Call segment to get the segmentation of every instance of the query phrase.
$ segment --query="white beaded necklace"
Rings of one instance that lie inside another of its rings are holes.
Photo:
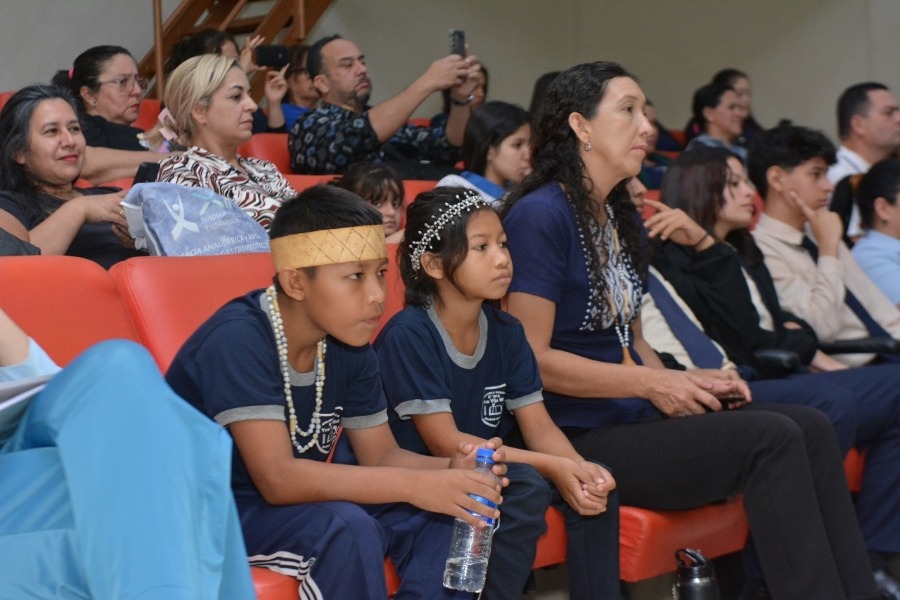
[[[325,338],[320,339],[317,343],[315,378],[316,402],[308,431],[300,431],[292,396],[292,388],[290,380],[290,367],[288,357],[288,344],[274,286],[270,286],[265,291],[272,320],[272,325],[278,351],[280,364],[284,385],[285,398],[289,416],[289,430],[292,443],[299,453],[304,453],[318,443],[321,426],[321,413],[325,375],[325,358],[327,348]],[[307,444],[301,445],[298,441],[297,436],[305,438],[313,436]]]
[[[629,289],[627,285],[627,274],[625,264],[625,259],[622,252],[617,231],[615,227],[613,208],[607,202],[605,206],[608,218],[607,225],[612,228],[613,246],[607,249],[607,264],[618,276],[623,296],[623,309],[621,313],[617,310],[612,290],[607,289],[607,297],[616,333],[623,351],[622,364],[634,365],[635,363],[629,352],[630,334],[630,325],[631,319],[629,297]]]

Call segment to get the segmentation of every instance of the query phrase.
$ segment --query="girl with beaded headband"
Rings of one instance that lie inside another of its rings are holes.
[[[301,597],[383,599],[385,595],[384,554],[391,556],[401,578],[399,597],[471,599],[471,595],[443,589],[442,576],[454,516],[477,525],[499,513],[477,501],[470,494],[501,502],[500,487],[493,478],[473,471],[476,445],[460,441],[451,460],[426,457],[400,449],[389,428],[376,358],[368,342],[377,327],[384,302],[384,275],[387,265],[380,214],[355,194],[332,186],[316,186],[285,203],[277,213],[270,232],[276,282],[267,290],[256,290],[225,305],[189,339],[174,360],[166,377],[175,391],[230,430],[236,449],[232,481],[251,564],[291,573],[301,582]],[[339,427],[350,444],[335,453]],[[505,472],[503,451],[496,451],[497,475]],[[499,448],[500,440],[490,440],[484,446]]]
[[[617,63],[599,62],[576,65],[560,74],[549,87],[533,125],[533,172],[511,196],[504,221],[515,266],[506,308],[521,320],[540,369],[548,411],[579,453],[589,459],[602,459],[615,473],[622,504],[658,510],[690,510],[741,493],[755,545],[748,549],[747,597],[759,597],[767,587],[773,597],[784,599],[878,597],[843,475],[840,454],[831,424],[821,413],[808,407],[753,403],[725,412],[716,396],[738,391],[750,401],[750,388],[736,376],[720,371],[683,372],[667,370],[642,335],[639,307],[646,274],[646,241],[625,187],[627,180],[639,173],[652,127],[644,112],[646,98],[637,80]],[[618,331],[623,321],[631,323],[628,339]],[[792,569],[785,571],[783,557],[792,556]]]
[[[485,597],[518,599],[535,559],[537,538],[545,531],[544,514],[551,501],[566,513],[571,594],[573,598],[618,598],[618,513],[611,474],[596,463],[583,460],[550,418],[542,402],[540,376],[519,322],[490,305],[504,296],[512,274],[512,265],[505,244],[505,234],[498,215],[479,193],[460,187],[442,187],[420,194],[409,208],[407,225],[397,258],[405,287],[406,308],[391,319],[373,343],[382,369],[391,426],[401,447],[425,454],[449,457],[460,437],[476,445],[503,432],[518,439],[517,447],[506,445],[510,486],[505,489],[501,515],[502,524],[495,534],[484,593]]]

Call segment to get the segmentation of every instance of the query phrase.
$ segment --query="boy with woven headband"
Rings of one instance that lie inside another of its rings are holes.
[[[472,595],[444,589],[441,583],[453,520],[448,515],[483,524],[472,512],[495,518],[499,513],[469,497],[471,493],[499,503],[501,494],[491,478],[473,471],[475,445],[461,443],[453,460],[427,457],[399,449],[389,429],[376,358],[368,344],[383,309],[386,254],[380,213],[354,194],[328,185],[308,189],[279,208],[270,230],[276,275],[272,288],[254,291],[225,305],[194,333],[177,355],[166,377],[175,390],[206,414],[228,428],[235,443],[232,483],[251,563],[294,575],[300,582],[300,598],[385,598],[384,555],[392,557],[402,580],[400,593],[415,598],[468,598]],[[360,466],[329,463],[340,425],[344,430]]]

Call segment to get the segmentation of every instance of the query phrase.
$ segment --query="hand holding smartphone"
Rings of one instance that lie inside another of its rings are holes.
[[[271,67],[277,69],[281,68],[288,64],[289,60],[287,47],[280,45],[260,45],[255,50],[256,54],[255,61],[258,66]]]

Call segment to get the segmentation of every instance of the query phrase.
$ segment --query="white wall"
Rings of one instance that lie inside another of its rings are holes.
[[[766,126],[784,117],[834,133],[834,103],[841,90],[852,83],[872,79],[882,81],[900,93],[900,2],[894,0],[480,0],[336,0],[310,36],[311,40],[336,31],[357,42],[368,56],[376,102],[403,88],[448,49],[447,28],[465,28],[471,48],[491,70],[490,97],[528,105],[534,78],[545,72],[588,60],[615,59],[635,73],[659,109],[661,119],[671,127],[681,127],[688,118],[691,93],[720,68],[728,66],[746,70],[753,78],[756,116]],[[19,2],[6,1],[0,27],[0,89],[13,89],[37,81],[47,81],[54,70],[69,67],[74,56],[91,45],[109,43],[124,45],[140,58],[152,44],[152,2],[148,0],[26,0]],[[436,98],[423,105],[416,115],[432,115],[440,108]],[[178,0],[165,0],[165,11],[173,10]]]
[[[2,11],[0,24],[0,90],[17,89],[30,84],[48,82],[56,71],[70,68],[75,57],[89,47],[104,44],[118,45],[129,49],[139,61],[153,44],[153,5],[151,0],[0,0]],[[163,7],[168,15],[178,4],[179,0],[164,0]]]
[[[380,0],[337,0],[311,35],[312,39],[337,31],[358,42],[370,59],[376,101],[407,83],[447,49],[446,31],[449,27],[464,28],[472,50],[490,68],[491,81],[490,97],[528,105],[534,79],[546,71],[564,68],[578,62],[604,59],[617,61],[636,74],[658,108],[662,122],[680,129],[689,117],[692,92],[722,67],[735,67],[749,73],[754,83],[755,115],[763,125],[773,125],[782,117],[834,134],[835,102],[843,88],[868,79],[881,80],[900,94],[900,1],[891,0],[574,0],[549,2],[544,0]],[[430,102],[418,114],[434,114],[440,103]]]

